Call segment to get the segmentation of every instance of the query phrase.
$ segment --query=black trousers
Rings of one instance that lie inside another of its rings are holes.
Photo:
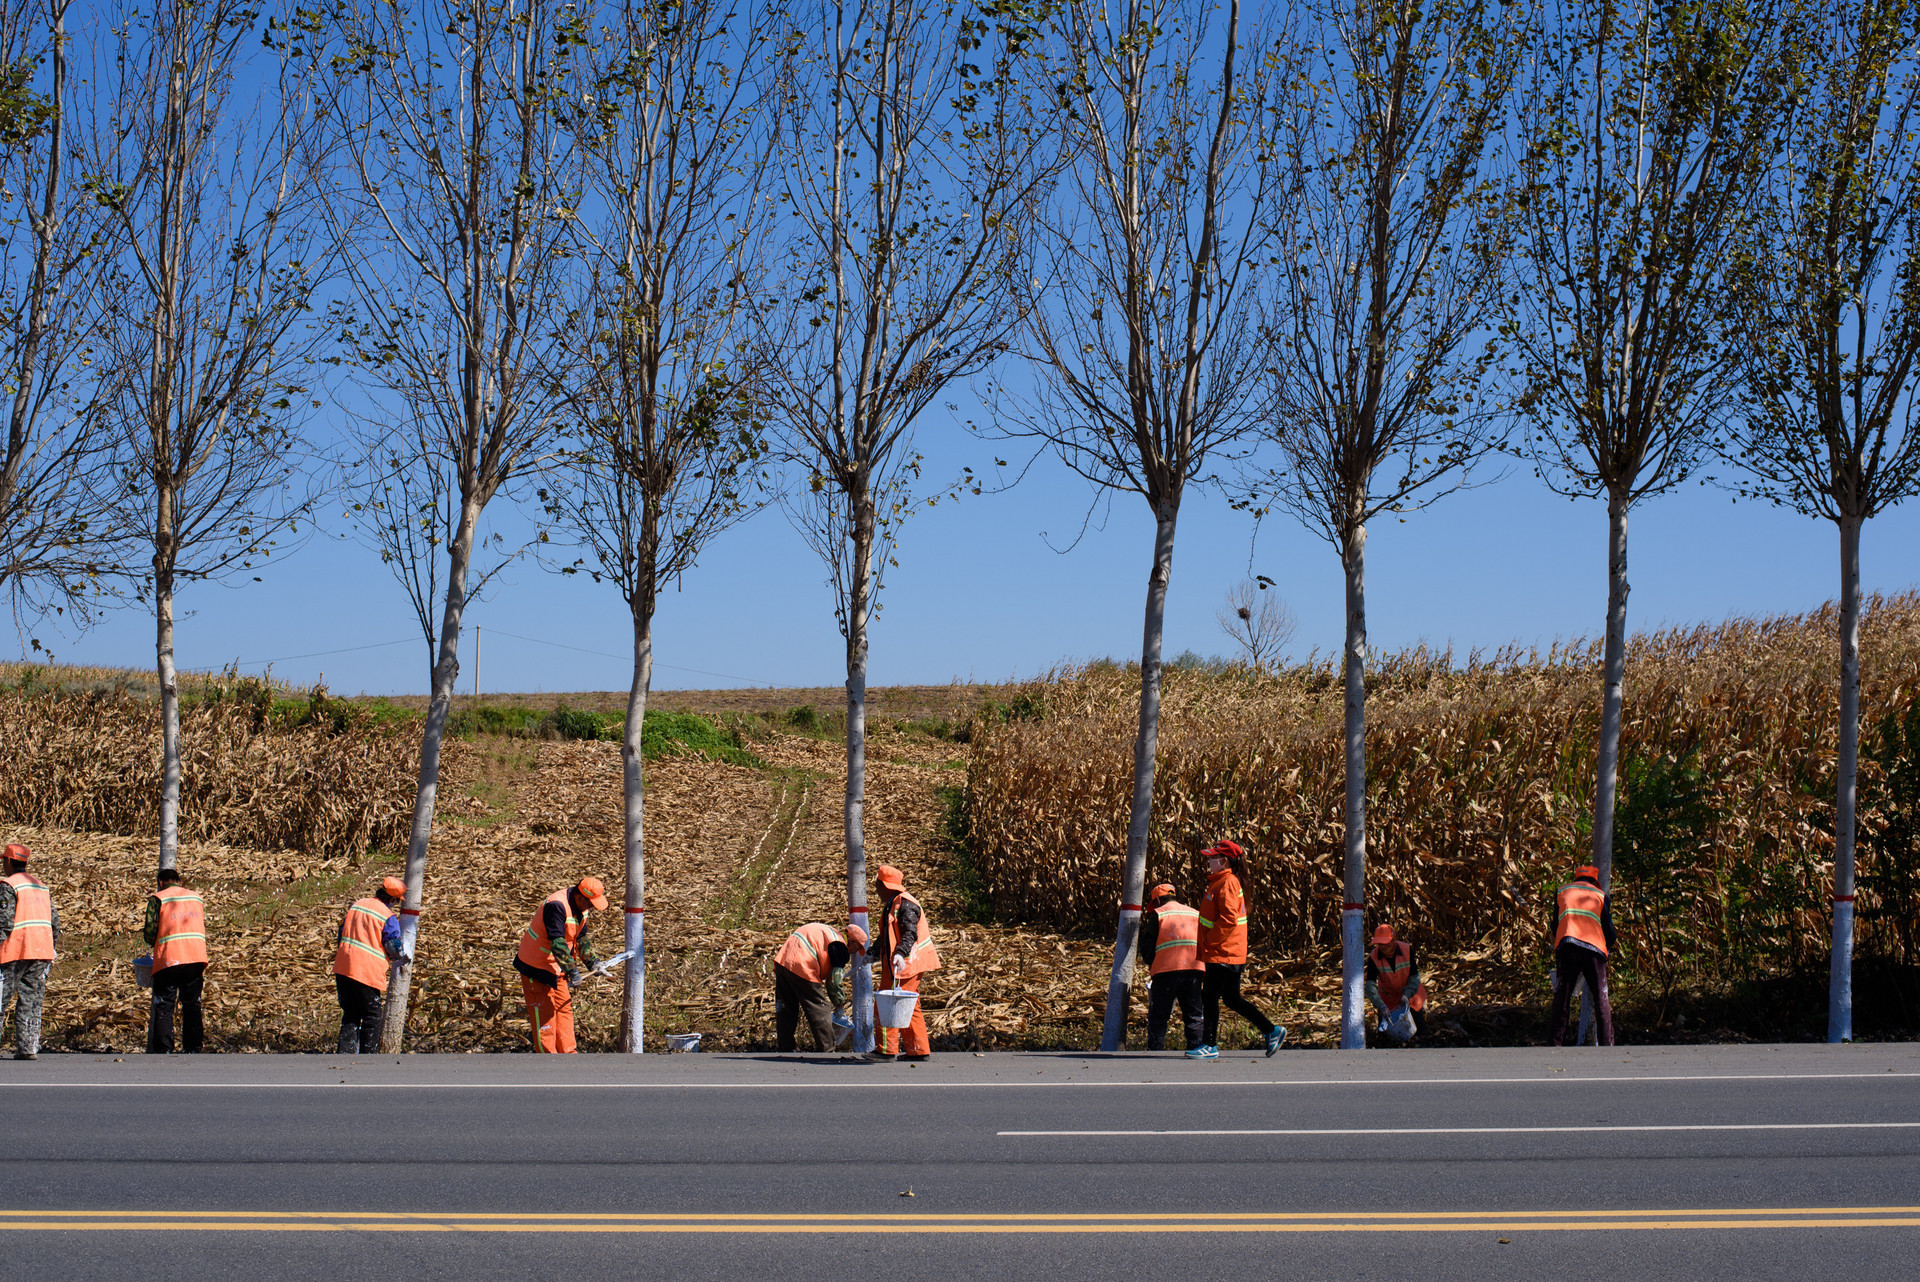
[[[1568,940],[1562,940],[1555,951],[1557,981],[1551,1005],[1551,1045],[1558,1046],[1566,1045],[1572,992],[1578,981],[1585,977],[1598,1025],[1598,1042],[1603,1046],[1615,1045],[1607,982],[1607,956]]]
[[[1203,997],[1205,985],[1204,972],[1200,970],[1178,970],[1152,975],[1150,980],[1148,1026],[1148,1050],[1165,1050],[1166,1033],[1174,1004],[1178,1003],[1182,1016],[1187,1050],[1205,1044],[1203,1033]]]
[[[177,1004],[181,1012],[181,1049],[187,1053],[199,1053],[203,1050],[204,1038],[202,998],[206,963],[185,963],[153,972],[147,1054],[170,1054],[174,1046],[174,1013]]]
[[[337,1052],[343,1054],[375,1053],[379,1050],[383,1003],[383,991],[336,973],[335,980],[342,1016]]]
[[[1207,962],[1203,995],[1204,1007],[1203,1039],[1205,1045],[1216,1045],[1220,1007],[1223,1003],[1230,1009],[1240,1014],[1264,1036],[1273,1030],[1274,1024],[1247,999],[1240,994],[1244,965]]]
[[[815,1049],[823,1052],[833,1049],[835,1034],[831,1018],[833,1009],[823,982],[809,981],[776,962],[774,966],[777,1046],[781,1052],[797,1051],[797,1029],[800,1016],[804,1012],[812,1033]]]

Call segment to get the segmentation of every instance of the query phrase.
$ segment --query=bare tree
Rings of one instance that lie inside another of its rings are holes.
[[[1603,0],[1569,3],[1553,12],[1522,90],[1523,185],[1517,280],[1506,297],[1505,327],[1520,368],[1520,429],[1541,476],[1559,493],[1606,496],[1609,524],[1608,597],[1601,738],[1598,748],[1592,833],[1594,862],[1608,885],[1623,693],[1627,600],[1627,517],[1632,505],[1686,480],[1737,392],[1738,364],[1726,348],[1735,303],[1727,285],[1742,218],[1773,146],[1778,116],[1771,48],[1779,32],[1776,0],[1730,5],[1705,1]]]
[[[1287,645],[1297,630],[1297,621],[1283,601],[1263,583],[1247,580],[1228,590],[1225,604],[1215,615],[1221,629],[1243,649],[1254,672],[1265,673],[1275,669]]]
[[[792,233],[775,260],[777,301],[763,309],[764,403],[784,442],[779,451],[808,478],[789,513],[829,569],[846,648],[848,769],[844,813],[850,919],[864,929],[867,923],[864,830],[866,681],[870,617],[900,521],[912,507],[920,460],[910,444],[915,421],[953,381],[980,369],[1007,347],[1018,321],[1007,297],[1020,226],[1039,177],[1032,162],[1039,144],[1008,77],[1027,31],[1006,21],[994,28],[928,0],[809,4],[792,14],[780,98],[781,197]],[[870,975],[854,968],[854,1048],[872,1049]]]
[[[635,954],[627,966],[620,1050],[643,1051],[645,907],[643,726],[653,665],[653,622],[660,592],[684,576],[712,538],[759,507],[757,464],[763,453],[750,387],[741,381],[751,362],[737,324],[750,301],[752,241],[763,219],[760,185],[767,137],[758,129],[765,93],[755,75],[776,20],[764,14],[741,15],[710,0],[656,0],[611,10],[581,58],[579,99],[594,108],[580,118],[591,210],[578,225],[593,284],[584,322],[569,347],[579,373],[572,396],[580,436],[570,469],[558,478],[553,498],[592,557],[568,567],[614,583],[631,609],[634,663],[623,739],[626,948]]]
[[[438,0],[410,10],[370,0],[340,10],[332,122],[349,173],[346,191],[332,207],[337,235],[350,245],[346,273],[358,306],[349,338],[371,382],[392,397],[392,448],[400,466],[442,469],[446,498],[457,510],[444,539],[444,591],[405,876],[402,958],[392,967],[381,1048],[394,1053],[402,1046],[446,719],[457,675],[462,617],[473,588],[474,559],[483,511],[508,487],[547,465],[562,401],[568,330],[575,323],[569,274],[578,183],[567,118],[572,112],[561,45],[585,38],[584,19],[571,9],[543,0],[474,7]],[[387,513],[390,521],[421,520],[418,508]],[[432,481],[422,481],[410,493],[431,497]]]
[[[1271,405],[1264,426],[1285,461],[1275,500],[1335,547],[1345,576],[1345,813],[1342,1047],[1363,1048],[1366,860],[1366,551],[1369,523],[1379,514],[1421,508],[1458,487],[1466,467],[1497,441],[1487,394],[1493,358],[1483,317],[1501,278],[1507,246],[1500,179],[1490,174],[1526,35],[1523,7],[1476,0],[1360,0],[1319,11],[1315,28],[1289,51],[1293,100],[1277,115],[1272,146],[1286,172],[1273,221],[1274,301],[1265,327]]]
[[[1029,289],[1021,305],[1038,380],[1026,397],[1005,396],[1004,430],[1038,439],[1101,492],[1130,491],[1143,497],[1154,519],[1155,536],[1144,613],[1140,704],[1127,854],[1101,1048],[1122,1047],[1144,885],[1160,702],[1164,621],[1178,515],[1188,484],[1205,479],[1249,428],[1248,393],[1260,369],[1248,302],[1260,219],[1271,196],[1271,169],[1257,144],[1256,123],[1269,104],[1266,64],[1242,68],[1242,51],[1265,43],[1242,32],[1238,0],[1230,3],[1224,31],[1212,26],[1210,6],[1187,0],[1135,0],[1109,8],[1088,0],[1066,0],[1054,17],[1059,46],[1045,76],[1056,89],[1054,121],[1063,152],[1060,191],[1030,237]]]
[[[1751,489],[1779,504],[1835,522],[1839,532],[1841,697],[1836,798],[1829,1042],[1850,1041],[1859,700],[1860,542],[1863,523],[1920,489],[1920,435],[1914,431],[1913,377],[1920,354],[1920,282],[1913,270],[1920,230],[1920,7],[1911,0],[1821,0],[1804,8],[1806,46],[1797,60],[1803,79],[1795,114],[1767,171],[1756,228],[1736,292],[1749,407],[1727,450],[1753,477]]]
[[[163,732],[159,867],[175,867],[181,770],[174,606],[180,583],[239,576],[269,554],[274,540],[304,517],[315,496],[293,490],[299,424],[311,399],[321,328],[306,324],[312,292],[331,268],[311,203],[318,188],[308,145],[313,113],[295,61],[275,59],[264,70],[247,63],[247,51],[258,43],[257,11],[235,0],[174,0],[150,11],[124,10],[102,44],[85,147],[86,186],[114,227],[114,255],[103,265],[103,354],[112,394],[99,410],[118,436],[125,467],[116,520],[141,532],[149,563],[125,567],[154,607]]]

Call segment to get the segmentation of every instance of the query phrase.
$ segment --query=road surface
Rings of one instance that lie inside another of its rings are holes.
[[[640,1277],[1067,1278],[1447,1277],[1912,1276],[1920,1239],[1920,1045],[1529,1050],[1230,1053],[1214,1064],[1161,1055],[944,1054],[919,1067],[782,1056],[46,1056],[36,1063],[0,1061],[0,1094],[8,1103],[0,1239],[5,1278],[533,1278],[580,1270]]]

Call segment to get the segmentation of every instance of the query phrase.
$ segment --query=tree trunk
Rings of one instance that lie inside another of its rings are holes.
[[[1131,802],[1127,854],[1101,1046],[1103,1052],[1116,1052],[1124,1048],[1126,1022],[1144,889],[1148,840],[1152,811],[1162,674],[1162,653],[1165,609],[1178,510],[1168,503],[1157,514],[1153,564],[1148,585],[1144,619],[1139,720],[1134,755],[1134,784]]]
[[[436,801],[442,740],[459,667],[457,653],[465,601],[465,589],[480,504],[470,499],[463,503],[459,524],[450,545],[447,590],[430,703],[423,735],[419,778],[405,873],[406,892],[400,913],[402,957],[392,964],[382,1024],[381,1053],[396,1054],[402,1050],[429,843]]]
[[[172,573],[157,570],[155,578],[155,602],[157,633],[157,664],[161,696],[163,780],[160,804],[158,866],[160,870],[176,869],[178,853],[178,821],[182,777],[177,672],[175,663],[174,588]]]
[[[1610,891],[1612,838],[1616,798],[1619,749],[1622,719],[1627,608],[1630,587],[1627,575],[1627,499],[1622,495],[1609,495],[1608,609],[1604,650],[1604,681],[1603,714],[1597,763],[1593,823],[1593,859],[1603,891]]]
[[[624,948],[634,953],[627,965],[619,1045],[621,1052],[644,1054],[644,997],[645,975],[644,936],[644,776],[642,750],[645,711],[650,687],[652,660],[651,624],[652,612],[650,595],[645,607],[633,612],[634,642],[634,663],[622,749],[624,784],[624,830],[626,863]]]
[[[1859,564],[1860,517],[1848,514],[1840,520],[1841,600],[1840,629],[1841,669],[1840,727],[1835,826],[1828,1042],[1837,1043],[1852,1040],[1851,966],[1855,899],[1855,842],[1858,742],[1860,591]]]
[[[1342,1003],[1340,1045],[1342,1049],[1365,1049],[1365,1010],[1364,987],[1365,943],[1366,835],[1365,677],[1367,633],[1365,606],[1365,525],[1357,524],[1341,550],[1345,579],[1346,626],[1343,671],[1344,695],[1345,826],[1341,931],[1342,949]]]
[[[854,496],[853,551],[847,619],[847,701],[846,746],[847,770],[844,822],[850,925],[858,927],[873,939],[868,916],[863,820],[865,781],[865,730],[868,610],[871,587],[871,563],[875,534],[875,514],[870,493]],[[874,1050],[872,978],[870,965],[852,965],[853,1052],[863,1054]]]

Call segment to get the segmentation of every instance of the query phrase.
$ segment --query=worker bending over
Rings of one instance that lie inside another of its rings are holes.
[[[20,843],[6,844],[0,864],[5,876],[0,881],[0,1034],[4,1034],[6,1002],[13,999],[16,1060],[37,1060],[47,982],[60,933],[59,917],[48,888],[27,871],[31,850]]]
[[[1365,967],[1365,993],[1379,1021],[1385,1024],[1405,1005],[1411,1015],[1416,1037],[1426,1032],[1426,1024],[1423,1012],[1426,1001],[1425,987],[1414,948],[1405,941],[1397,940],[1391,925],[1381,924],[1374,932]]]
[[[1187,1050],[1195,1049],[1204,1043],[1203,1003],[1205,968],[1198,955],[1199,912],[1178,902],[1170,882],[1156,885],[1148,896],[1149,913],[1142,919],[1139,940],[1140,955],[1150,959],[1148,1050],[1165,1051],[1165,1037],[1173,1006],[1177,1002],[1181,1010]]]
[[[585,929],[589,910],[605,910],[609,903],[602,880],[587,876],[574,886],[552,893],[542,904],[523,933],[513,967],[520,972],[535,1052],[575,1053],[576,1047],[571,993],[583,974],[600,963]]]
[[[1551,1045],[1565,1046],[1571,996],[1575,985],[1584,978],[1598,1024],[1599,1045],[1615,1045],[1607,983],[1607,959],[1617,937],[1610,910],[1610,898],[1600,889],[1598,869],[1592,866],[1576,867],[1573,882],[1561,887],[1555,897],[1555,972],[1550,1024]]]
[[[342,1019],[336,1052],[349,1055],[379,1051],[384,994],[387,990],[391,963],[402,956],[400,926],[392,908],[404,898],[405,883],[394,877],[386,877],[373,895],[357,900],[347,909],[339,930],[333,970]]]
[[[921,976],[941,967],[924,910],[917,900],[905,891],[903,874],[897,867],[882,864],[877,873],[882,904],[875,943],[882,967],[881,989],[899,988],[919,992]],[[896,1058],[918,1061],[930,1059],[931,1049],[921,1005],[916,1001],[909,1026],[903,1029],[886,1028],[875,1021],[876,1049],[868,1058],[877,1061],[890,1061]]]
[[[867,936],[859,926],[849,927],[846,938],[826,923],[810,922],[791,932],[775,957],[775,1001],[777,1048],[784,1053],[797,1050],[796,1032],[801,1013],[806,1015],[816,1051],[832,1051],[839,1040],[831,1015],[847,1006],[847,983],[850,964],[866,965]]]
[[[182,885],[177,869],[166,868],[157,873],[157,890],[147,898],[142,937],[151,949],[151,996],[147,1054],[171,1054],[174,1048],[174,1013],[177,1005],[181,1014],[181,1048],[186,1054],[203,1051],[204,1033],[202,1001],[205,971],[209,960],[202,895]]]

